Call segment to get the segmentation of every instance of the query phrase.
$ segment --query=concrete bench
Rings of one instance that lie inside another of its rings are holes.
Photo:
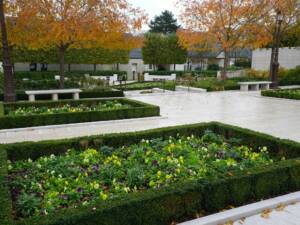
[[[238,84],[240,85],[240,89],[241,91],[245,91],[254,90],[254,91],[265,90],[270,89],[270,84],[272,84],[272,82],[268,81],[250,81],[248,82],[239,82]]]
[[[57,101],[58,99],[58,94],[66,94],[70,93],[73,94],[73,98],[74,100],[78,100],[79,98],[79,93],[82,91],[79,89],[57,89],[55,90],[41,90],[25,91],[25,92],[29,97],[29,101],[33,102],[34,100],[35,102],[35,95],[52,95],[52,100]]]

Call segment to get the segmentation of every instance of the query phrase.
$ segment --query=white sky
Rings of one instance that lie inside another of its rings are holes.
[[[175,16],[178,19],[179,10],[175,7],[176,0],[126,0],[130,3],[135,7],[139,7],[142,9],[144,9],[149,16],[149,23],[156,15],[160,15],[162,11],[167,10],[171,11]],[[150,29],[148,28],[150,27],[146,26],[142,29]]]

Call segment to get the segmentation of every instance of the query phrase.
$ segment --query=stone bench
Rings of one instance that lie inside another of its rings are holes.
[[[74,100],[78,100],[79,98],[79,93],[82,91],[79,89],[58,89],[54,90],[41,90],[25,91],[25,92],[29,97],[29,101],[33,102],[34,100],[35,102],[35,96],[38,95],[52,95],[52,100],[57,101],[58,99],[58,94],[69,94],[69,93],[73,94],[73,98]]]
[[[254,90],[254,91],[265,90],[270,89],[270,84],[272,84],[272,82],[268,81],[250,81],[248,82],[239,82],[238,84],[240,85],[240,89],[241,91],[245,91]]]

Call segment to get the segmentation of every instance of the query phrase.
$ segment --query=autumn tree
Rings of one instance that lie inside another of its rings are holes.
[[[14,88],[12,64],[11,63],[9,50],[8,43],[7,32],[5,15],[4,8],[3,0],[0,0],[0,15],[1,31],[2,45],[3,59],[4,81],[4,101],[15,101],[15,92]]]
[[[28,2],[30,0],[8,0],[4,1],[1,1],[0,10],[1,34],[2,39],[1,44],[2,49],[4,76],[4,101],[14,101],[15,99],[14,76],[10,53],[10,51],[15,45],[20,44],[22,45],[25,42],[29,43],[36,39],[39,34],[30,29],[33,28],[37,28],[35,20],[32,16],[36,14]],[[25,27],[25,23],[27,24]],[[29,26],[27,25],[32,24]]]
[[[215,50],[221,49],[224,54],[224,63],[222,73],[222,79],[226,79],[226,73],[229,62],[229,55],[230,51],[240,48],[258,45],[261,40],[249,40],[248,38],[249,32],[254,33],[257,28],[255,25],[257,20],[261,18],[263,11],[260,10],[267,3],[263,0],[193,0],[182,0],[177,3],[182,7],[181,18],[184,23],[185,29],[178,30],[178,34],[180,38],[181,44],[191,49],[200,51]]]
[[[259,20],[257,24],[259,30],[260,31],[253,35],[253,38],[266,40],[267,46],[271,46],[270,78],[274,82],[272,86],[277,87],[278,82],[277,77],[279,67],[278,60],[273,59],[278,58],[279,51],[278,47],[282,44],[286,46],[290,46],[294,44],[299,44],[300,16],[300,2],[297,0],[266,0],[265,8],[264,9],[267,13]]]
[[[175,19],[173,13],[167,10],[166,10],[162,12],[161,15],[155,17],[154,19],[150,21],[149,28],[150,26],[150,32],[154,33],[158,33],[169,34],[176,33],[177,29],[180,27],[177,22],[177,21],[176,17]]]
[[[24,42],[29,49],[40,48],[49,49],[56,48],[59,52],[60,78],[60,87],[64,87],[65,56],[68,49],[73,48],[100,48],[102,47],[114,49],[129,49],[135,45],[135,38],[130,33],[141,28],[142,24],[146,21],[146,17],[140,9],[134,8],[124,0],[89,0],[91,1],[82,0],[25,0],[31,7],[30,12],[36,13],[33,17],[39,25],[35,32],[37,35],[35,42]],[[25,23],[25,27],[31,27],[31,24]],[[20,5],[24,4],[24,1],[19,1]],[[22,34],[18,34],[20,37]]]

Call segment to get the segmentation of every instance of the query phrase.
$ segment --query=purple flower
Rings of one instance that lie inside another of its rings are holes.
[[[78,187],[76,191],[79,193],[83,191],[84,190],[80,187]]]

